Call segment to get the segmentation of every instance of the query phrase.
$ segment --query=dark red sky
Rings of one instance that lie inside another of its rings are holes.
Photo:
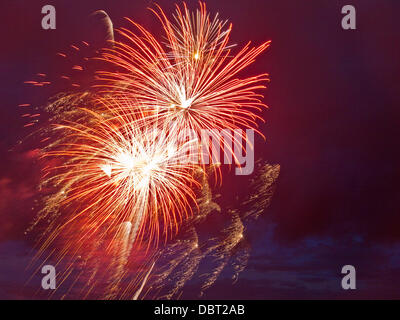
[[[244,1],[208,0],[208,8],[233,22],[233,41],[242,45],[249,40],[257,43],[272,39],[272,47],[250,68],[249,73],[261,71],[270,73],[272,81],[266,94],[266,103],[271,107],[264,115],[267,122],[262,128],[268,142],[256,151],[256,156],[281,165],[281,173],[272,205],[258,223],[248,226],[248,241],[253,249],[249,266],[231,290],[228,281],[222,280],[207,292],[206,298],[400,298],[400,212],[399,208],[400,190],[399,106],[400,28],[400,3],[396,0],[352,0],[348,1],[314,0],[282,0]],[[88,14],[101,8],[108,13],[116,27],[123,25],[123,17],[127,15],[157,33],[157,23],[146,9],[152,1],[128,0],[41,1],[7,0],[1,3],[1,74],[0,145],[2,170],[0,174],[0,298],[14,298],[21,281],[27,247],[22,232],[32,217],[31,202],[37,177],[35,173],[34,154],[9,150],[27,134],[18,104],[32,102],[45,103],[46,92],[29,89],[22,83],[38,72],[56,73],[61,68],[55,54],[82,39]],[[340,269],[345,264],[353,264],[358,272],[358,290],[345,293],[340,286]],[[357,9],[357,30],[345,31],[341,28],[341,6],[352,3]],[[57,29],[50,31],[41,30],[41,7],[52,3],[57,9]],[[173,1],[158,1],[167,12],[171,12]],[[187,1],[192,7],[197,1]]]

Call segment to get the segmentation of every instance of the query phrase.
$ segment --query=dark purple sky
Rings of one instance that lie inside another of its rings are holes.
[[[265,101],[271,107],[264,115],[267,122],[261,129],[268,142],[256,151],[256,156],[281,165],[281,171],[272,205],[256,223],[248,226],[247,236],[253,252],[248,266],[235,285],[223,279],[208,291],[205,298],[400,298],[400,166],[399,129],[400,83],[398,75],[400,66],[400,2],[396,0],[352,0],[348,1],[314,0],[276,0],[244,1],[208,0],[208,8],[233,22],[233,41],[241,45],[250,40],[256,43],[272,39],[272,47],[250,68],[249,73],[268,71],[272,77]],[[36,177],[32,153],[8,150],[31,131],[22,128],[25,122],[17,105],[34,101],[44,104],[47,92],[30,89],[22,83],[38,72],[57,73],[60,68],[55,53],[82,39],[87,17],[93,11],[103,9],[108,13],[116,27],[123,25],[123,16],[129,16],[157,33],[157,22],[146,9],[152,1],[128,0],[63,0],[44,1],[6,0],[0,4],[2,49],[0,55],[1,80],[0,143],[2,169],[0,176],[0,298],[31,297],[29,292],[19,293],[29,248],[22,233],[33,214],[31,209]],[[341,289],[341,266],[353,264],[357,270],[357,291],[346,292]],[[357,9],[357,31],[344,31],[341,27],[341,6],[352,3]],[[57,29],[50,31],[41,30],[41,7],[52,3],[57,9]],[[167,12],[171,12],[173,1],[158,1]],[[186,1],[192,6],[198,1]]]

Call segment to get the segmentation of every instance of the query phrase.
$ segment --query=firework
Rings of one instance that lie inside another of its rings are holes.
[[[80,216],[87,215],[91,217],[88,222],[92,230],[97,230],[110,219],[113,226],[128,222],[132,224],[130,238],[132,242],[138,237],[157,240],[159,233],[168,234],[168,229],[175,230],[180,220],[188,214],[190,199],[194,199],[192,188],[195,183],[190,172],[190,166],[181,158],[185,156],[178,145],[177,145],[155,126],[146,128],[138,127],[135,120],[129,114],[119,113],[118,102],[110,99],[98,101],[96,106],[92,106],[92,110],[82,108],[79,122],[65,120],[64,123],[55,125],[55,130],[60,131],[61,138],[44,153],[43,157],[56,159],[63,164],[46,169],[50,177],[48,181],[63,186],[60,192],[63,196],[61,206],[73,205],[78,207],[72,218],[64,224],[67,225]],[[160,219],[164,229],[160,231]],[[58,194],[55,199],[61,199]],[[53,196],[49,201],[53,201]]]
[[[237,77],[238,73],[254,62],[255,58],[269,47],[270,41],[266,42],[257,47],[251,47],[249,42],[237,54],[232,54],[232,47],[229,42],[232,25],[227,26],[227,22],[219,19],[217,14],[213,19],[207,12],[205,4],[200,2],[200,9],[193,15],[184,3],[182,9],[177,5],[173,23],[169,20],[161,8],[157,6],[157,10],[152,10],[161,22],[167,42],[161,43],[146,29],[129,19],[131,25],[135,31],[125,28],[118,31],[124,40],[114,43],[114,48],[105,50],[102,59],[116,67],[118,71],[106,71],[98,72],[98,76],[102,83],[98,85],[106,93],[111,93],[115,96],[121,95],[133,101],[142,108],[136,109],[129,108],[128,112],[140,112],[144,126],[155,121],[164,126],[169,123],[169,129],[174,135],[184,130],[192,129],[199,137],[201,130],[234,130],[241,127],[256,129],[256,120],[263,120],[257,113],[266,105],[261,102],[262,95],[257,92],[264,88],[268,78],[267,73],[242,79]]]
[[[105,298],[132,297],[136,299],[143,294],[145,283],[153,283],[155,287],[162,288],[164,280],[180,265],[186,263],[188,267],[174,275],[181,277],[168,297],[177,295],[187,280],[195,274],[201,260],[207,255],[213,255],[217,252],[230,252],[241,242],[244,227],[238,214],[232,214],[230,228],[201,254],[194,226],[212,211],[222,211],[213,200],[206,173],[215,170],[188,161],[188,153],[198,159],[204,150],[199,143],[203,130],[207,130],[235,160],[234,146],[226,145],[229,139],[221,139],[217,132],[231,132],[243,128],[257,129],[257,121],[262,119],[259,114],[265,105],[259,92],[268,80],[267,73],[241,79],[238,75],[269,47],[270,41],[252,48],[250,42],[234,54],[234,46],[229,43],[232,26],[217,16],[211,17],[204,3],[200,2],[200,9],[191,14],[186,5],[177,6],[173,20],[169,20],[160,7],[152,11],[161,22],[166,41],[162,43],[144,28],[129,19],[132,30],[125,28],[119,30],[122,40],[113,42],[112,47],[104,49],[100,60],[106,63],[105,71],[97,72],[96,85],[85,91],[77,84],[75,92],[59,96],[49,107],[50,111],[59,110],[50,120],[53,125],[44,128],[46,145],[41,156],[48,164],[44,170],[42,189],[47,191],[44,208],[38,217],[51,223],[41,239],[39,255],[56,245],[58,238],[66,242],[60,247],[50,250],[49,256],[60,261],[68,257],[69,261],[62,276],[63,281],[71,274],[84,253],[84,264],[93,264],[91,276],[87,282],[85,297],[101,282],[100,274],[106,279]],[[145,251],[146,259],[137,264],[143,267],[135,278],[128,281],[129,285],[123,289],[121,279],[126,276],[132,250],[139,261],[139,252]],[[184,223],[192,230],[190,241],[166,245]],[[202,285],[202,291],[212,285],[228,261],[225,256],[218,258],[218,266]],[[96,258],[103,248],[110,262],[104,272],[99,271],[102,259]],[[160,249],[158,254],[147,254],[151,244],[159,247],[161,237],[167,249]],[[177,254],[175,259],[169,259],[169,264],[159,267],[160,258]],[[187,139],[180,139],[188,129],[196,135]],[[243,140],[232,134],[231,141],[241,146]],[[181,249],[173,252],[167,250],[169,246]],[[82,67],[74,65],[73,69],[83,71]],[[192,215],[193,207],[197,210],[197,217]],[[156,275],[156,281],[151,279],[151,272]]]

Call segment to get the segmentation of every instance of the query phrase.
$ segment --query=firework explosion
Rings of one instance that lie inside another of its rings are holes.
[[[213,165],[200,165],[186,161],[188,150],[198,156],[201,152],[198,138],[203,130],[217,131],[249,128],[257,131],[257,120],[263,120],[257,113],[264,107],[259,90],[265,88],[268,74],[239,79],[238,74],[269,46],[269,42],[253,48],[249,43],[235,53],[228,40],[233,26],[207,13],[205,4],[200,2],[200,8],[192,14],[185,4],[177,6],[173,19],[169,20],[160,7],[151,10],[161,22],[167,42],[161,43],[146,29],[129,19],[130,28],[119,29],[121,40],[112,42],[112,46],[104,49],[97,59],[107,67],[96,72],[96,83],[85,91],[63,94],[48,105],[47,110],[52,114],[49,125],[39,131],[46,145],[42,152],[42,161],[46,163],[41,189],[44,194],[44,206],[30,230],[45,224],[39,243],[39,252],[34,261],[44,257],[65,266],[59,282],[75,277],[65,297],[80,280],[85,282],[79,293],[86,299],[96,290],[102,290],[102,299],[156,297],[178,298],[186,281],[193,278],[204,258],[214,255],[218,264],[203,283],[201,292],[212,285],[233,256],[243,238],[244,226],[242,220],[249,215],[257,216],[260,211],[248,212],[246,217],[232,209],[227,213],[228,225],[222,228],[220,235],[202,244],[197,235],[196,226],[203,223],[211,212],[225,213],[215,202],[207,178],[217,167]],[[265,199],[260,202],[265,209],[272,194],[272,187],[280,167],[264,167],[261,176],[274,177],[263,183],[264,188],[259,188],[257,197]],[[245,249],[245,253],[235,258],[235,277],[244,268],[249,251]],[[197,136],[187,140],[177,138],[187,129],[193,130]],[[234,143],[242,143],[233,134]],[[235,157],[230,145],[226,149]],[[227,143],[226,139],[220,142],[222,148]],[[109,266],[101,268],[106,259]],[[75,65],[73,70],[83,69]],[[171,281],[174,285],[166,289]],[[84,276],[88,269],[90,276]],[[75,88],[81,87],[73,82]]]
[[[105,83],[99,85],[101,92],[123,97],[135,102],[140,107],[133,110],[129,104],[127,113],[140,113],[144,126],[155,121],[165,126],[169,123],[171,133],[176,135],[183,130],[192,129],[199,135],[201,130],[207,129],[211,131],[234,130],[240,127],[256,129],[256,120],[263,120],[256,112],[265,106],[261,101],[257,90],[265,88],[264,83],[268,81],[268,74],[263,74],[245,79],[235,78],[238,73],[252,63],[256,57],[268,48],[270,41],[252,49],[249,43],[236,54],[232,54],[229,42],[232,25],[226,26],[226,22],[219,20],[218,15],[213,18],[208,14],[204,3],[200,3],[200,8],[195,14],[190,12],[184,3],[182,10],[178,5],[172,23],[160,7],[152,11],[161,21],[167,42],[163,45],[158,42],[156,38],[141,26],[128,19],[134,31],[124,28],[119,30],[124,42],[116,42],[113,48],[105,50],[102,59],[118,68],[118,72],[98,72],[99,80]],[[238,143],[237,138],[231,137]]]

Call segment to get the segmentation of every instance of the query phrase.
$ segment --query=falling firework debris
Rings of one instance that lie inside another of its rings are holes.
[[[62,80],[70,82],[72,90],[56,95],[48,104],[45,111],[49,116],[49,121],[34,133],[41,141],[41,161],[44,165],[40,188],[43,206],[28,231],[40,230],[41,234],[37,242],[37,252],[30,268],[38,268],[52,260],[59,267],[58,286],[66,288],[60,298],[74,297],[111,299],[180,298],[188,281],[200,281],[200,296],[214,283],[228,265],[233,268],[233,282],[246,266],[250,250],[249,246],[244,244],[245,223],[250,217],[257,218],[268,206],[273,193],[274,184],[279,174],[279,166],[261,165],[251,183],[254,189],[241,204],[231,208],[219,206],[209,184],[209,177],[221,169],[215,165],[197,165],[181,161],[188,149],[199,153],[198,140],[183,141],[175,138],[184,130],[191,129],[198,134],[204,129],[213,130],[248,128],[257,131],[257,121],[264,121],[259,114],[264,107],[260,91],[269,80],[267,73],[243,79],[238,74],[268,48],[270,41],[254,48],[249,43],[236,53],[229,41],[232,25],[207,12],[205,4],[201,2],[197,12],[190,12],[186,5],[178,6],[171,21],[159,6],[151,10],[161,22],[167,42],[161,43],[143,27],[128,19],[130,27],[117,30],[121,40],[110,39],[110,44],[94,60],[104,65],[97,68],[94,84],[86,89],[69,75],[60,76]],[[201,234],[201,228],[215,213],[223,218],[217,234],[204,240]],[[44,81],[47,75],[40,73],[38,79],[25,82],[35,86],[51,85],[51,81]],[[213,261],[211,269],[197,276],[203,265],[210,257]],[[28,126],[38,124],[36,116],[30,113]],[[74,64],[71,70],[85,72],[86,66]],[[233,153],[226,139],[220,142],[223,149]],[[80,45],[71,45],[73,51],[80,52]],[[86,48],[91,44],[83,41],[81,45]],[[242,143],[232,135],[233,143]],[[66,53],[59,53],[59,57],[66,58]],[[86,56],[84,61],[94,61]]]

